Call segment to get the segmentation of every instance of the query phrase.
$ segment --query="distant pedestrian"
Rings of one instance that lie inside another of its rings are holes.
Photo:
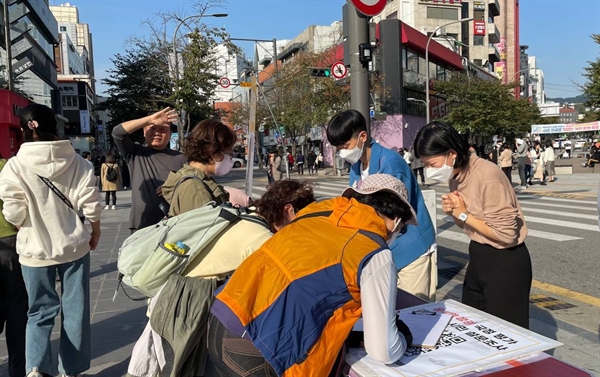
[[[2,214],[3,203],[0,199],[0,333],[4,333],[6,340],[6,345],[8,353],[8,377],[22,377],[26,374],[25,370],[26,330],[28,306],[28,299],[16,248],[17,235],[18,231],[15,226],[8,222]],[[0,173],[7,161],[0,155]]]
[[[9,160],[0,174],[0,199],[4,201],[3,214],[7,221],[19,228],[19,235],[16,246],[29,301],[28,319],[26,337],[26,372],[28,377],[45,377],[53,375],[54,368],[51,341],[56,317],[61,314],[60,346],[58,371],[64,376],[76,376],[89,369],[91,360],[90,293],[90,250],[96,249],[100,237],[101,197],[95,185],[94,173],[85,160],[77,154],[68,140],[60,140],[55,113],[50,108],[37,104],[31,104],[20,111],[20,122],[25,141],[16,157]],[[76,213],[80,207],[91,226],[91,235]],[[57,273],[60,278],[61,294],[56,291]]]
[[[313,175],[315,171],[316,156],[312,150],[310,151],[309,152],[307,158],[307,163],[309,171],[309,175]]]
[[[523,139],[518,138],[515,140],[516,152],[517,166],[518,172],[520,179],[520,185],[515,188],[518,189],[526,189],[528,185],[527,184],[527,176],[526,172],[527,158],[527,152],[528,146]]]
[[[81,154],[82,156],[91,167],[93,168],[94,165],[92,161],[91,160],[91,153],[86,151]]]
[[[296,163],[298,167],[298,173],[302,175],[304,174],[304,170],[305,156],[301,153],[303,152],[298,152],[296,158]]]
[[[442,196],[442,208],[445,213],[452,216],[455,222],[471,240],[469,247],[469,261],[463,286],[462,299],[463,303],[525,328],[529,328],[529,297],[532,280],[532,266],[529,252],[525,244],[527,228],[522,210],[513,188],[496,166],[474,155],[469,156],[468,147],[454,127],[439,122],[423,127],[416,135],[414,145],[416,157],[420,157],[429,171],[449,183],[450,193]]]
[[[414,153],[413,152],[412,158],[412,162],[411,166],[413,173],[417,179],[420,177],[420,181],[422,185],[426,184],[424,173],[424,168],[422,163],[420,159],[414,157]]]
[[[548,178],[548,182],[554,182],[555,168],[555,155],[553,147],[551,141],[547,141],[546,144],[546,148],[544,152],[544,160],[546,163],[546,173]]]
[[[413,156],[412,152],[405,148],[403,148],[404,153],[403,156],[403,157],[405,161],[411,168],[413,160]]]
[[[116,192],[122,188],[122,176],[120,168],[112,154],[109,154],[106,158],[106,162],[102,165],[101,174],[102,186],[105,193],[105,210],[110,210],[108,209],[116,210]],[[113,204],[111,208],[109,205],[111,195]]]
[[[272,174],[275,180],[277,181],[282,179],[283,177],[283,172],[285,172],[285,163],[284,163],[282,158],[276,150],[273,154]]]
[[[500,150],[500,154],[499,163],[502,170],[510,183],[512,184],[512,164],[513,166],[512,157],[512,149],[510,143],[505,143]]]
[[[132,231],[156,224],[164,217],[160,204],[166,202],[162,196],[162,186],[170,172],[179,170],[186,161],[185,155],[169,148],[171,133],[170,124],[178,119],[176,112],[176,111],[168,108],[143,118],[129,121],[115,127],[112,133],[113,139],[120,153],[126,160],[128,164],[132,182],[132,207],[129,226]],[[143,128],[146,145],[136,144],[129,135]]]

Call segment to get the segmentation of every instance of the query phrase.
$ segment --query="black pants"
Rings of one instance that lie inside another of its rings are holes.
[[[116,191],[106,191],[105,194],[105,200],[106,206],[108,206],[110,202],[110,197],[112,193],[112,197],[113,205],[116,205]]]
[[[512,171],[512,167],[502,167],[502,171],[504,172],[508,179],[511,184],[512,182],[512,177],[511,173]]]
[[[463,286],[462,301],[465,304],[488,313],[525,328],[529,328],[529,297],[532,280],[532,268],[530,256],[525,243],[509,249],[497,249],[490,246],[471,241],[469,248],[470,261],[468,265]]]
[[[519,157],[517,160],[518,171],[520,179],[520,185],[524,187],[527,183],[526,169],[527,159],[526,157]]]
[[[276,377],[277,374],[270,364],[266,361],[260,352],[253,344],[250,340],[237,336],[226,329],[218,319],[211,314],[209,320],[208,340],[209,348],[208,352],[212,366],[217,370],[220,377]],[[346,348],[342,347],[336,358],[333,368],[328,377],[336,377],[341,375],[341,370],[343,366],[346,354]]]
[[[8,354],[8,371],[10,377],[21,377],[25,376],[25,342],[28,306],[28,299],[16,250],[16,236],[0,238],[0,334],[4,329],[6,339]]]
[[[298,169],[298,173],[303,175],[304,173],[304,163],[297,163]]]
[[[412,169],[414,174],[417,179],[420,174],[421,179],[421,183],[424,184],[425,184],[424,169],[423,167],[419,167],[421,168]]]

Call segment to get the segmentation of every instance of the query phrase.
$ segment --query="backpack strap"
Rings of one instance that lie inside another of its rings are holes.
[[[175,186],[173,190],[173,194],[175,193],[180,184],[190,179],[194,179],[202,183],[205,187],[210,196],[213,201],[216,199],[212,191],[204,181],[199,177],[195,175],[186,175],[179,179]],[[163,213],[165,217],[169,217],[170,205],[165,199],[159,205],[159,207]]]
[[[181,178],[176,184],[173,190],[173,193],[175,193],[180,184],[181,184],[186,181],[192,179],[194,179],[202,183],[205,187],[209,193],[212,199],[216,199],[215,198],[212,191],[204,181],[199,177],[195,175],[186,175]]]

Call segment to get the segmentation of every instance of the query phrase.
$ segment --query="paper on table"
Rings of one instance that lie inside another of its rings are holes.
[[[402,311],[399,315],[400,319],[405,322],[412,334],[413,338],[412,346],[415,347],[431,348],[435,347],[441,336],[452,318],[451,315],[435,313],[435,315],[421,314],[413,314],[413,312],[407,311]]]

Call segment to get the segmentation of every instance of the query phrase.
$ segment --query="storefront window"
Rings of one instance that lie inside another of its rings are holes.
[[[407,53],[407,69],[414,72],[418,73],[418,55],[410,50],[408,50]]]

